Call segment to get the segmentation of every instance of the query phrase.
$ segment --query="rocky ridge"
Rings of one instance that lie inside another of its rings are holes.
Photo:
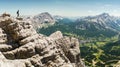
[[[30,21],[24,20],[17,18],[11,18],[9,14],[2,14],[4,15],[0,16],[0,67],[85,67],[83,63],[80,58],[79,42],[78,41],[76,38],[63,36],[61,32],[59,31],[56,32],[52,34],[48,37],[41,34],[39,34],[34,30],[33,26],[32,26]]]
[[[94,16],[89,16],[78,19],[77,19],[76,23],[77,21],[78,23],[76,27],[77,28],[85,30],[85,29],[89,29],[91,26],[92,24],[96,29],[100,30],[98,29],[104,29],[102,30],[107,29],[109,29],[113,31],[120,31],[120,18],[118,17],[112,16],[107,13],[102,13],[102,14]],[[79,22],[84,22],[84,24],[83,24]]]

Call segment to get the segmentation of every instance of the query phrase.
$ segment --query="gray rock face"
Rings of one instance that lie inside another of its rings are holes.
[[[32,24],[31,26],[31,22],[17,19],[13,18],[12,18],[9,16],[1,16],[0,19],[0,67],[85,67],[83,63],[80,58],[79,42],[78,41],[76,38],[62,36],[62,33],[59,31],[56,32],[52,34],[48,37],[45,36],[41,34],[37,34],[35,30],[34,31]]]
[[[102,14],[94,16],[90,16],[78,19],[77,20],[76,22],[80,22],[78,23],[83,22],[85,23],[77,24],[76,28],[79,29],[80,29],[84,30],[89,29],[94,26],[96,29],[101,30],[109,29],[115,31],[120,31],[119,26],[120,28],[120,18],[118,17],[112,16],[107,13],[102,13]],[[91,27],[91,25],[92,25],[92,26]]]
[[[63,38],[63,34],[59,31],[58,31],[54,33],[49,36],[50,38],[57,39]]]
[[[55,23],[55,19],[47,12],[45,12],[40,14],[39,14],[32,17],[27,18],[25,19],[30,19],[28,20],[32,21],[32,24],[35,29],[43,27],[48,27],[46,26],[53,25]]]

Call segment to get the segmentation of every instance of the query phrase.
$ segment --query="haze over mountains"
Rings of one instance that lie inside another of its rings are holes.
[[[119,31],[120,31],[120,18],[112,16],[111,17],[108,13],[104,13],[96,16],[90,16],[83,18],[78,19],[77,22],[81,22],[80,21],[92,23],[94,25],[96,25],[96,28],[101,27],[105,28],[114,30]],[[101,28],[101,29],[102,29],[103,28]]]
[[[27,17],[27,19],[30,19],[33,23],[34,21],[33,25],[35,22],[35,25],[39,25],[43,24],[48,23],[54,24],[55,22],[56,21],[66,23],[71,22],[75,22],[79,24],[83,24],[79,26],[79,25],[75,27],[78,27],[82,29],[85,28],[83,29],[87,29],[87,27],[90,27],[90,24],[95,26],[96,29],[110,29],[116,31],[120,31],[119,27],[120,29],[120,18],[118,17],[112,16],[107,13],[103,13],[99,15],[94,16],[80,17],[81,18],[77,17],[66,17],[57,15],[53,16],[48,13],[49,12],[46,12],[39,14],[32,17]],[[80,23],[78,22],[84,22],[84,24]],[[86,28],[85,26],[86,23]],[[99,28],[100,27],[102,28]]]
[[[55,23],[55,25],[58,24],[63,24],[65,28],[65,25],[69,25],[67,26],[72,28],[68,28],[74,31],[75,33],[75,29],[76,31],[77,29],[76,34],[78,30],[78,34],[76,35],[79,35],[81,33],[81,35],[83,35],[83,34],[86,36],[89,36],[87,35],[94,33],[92,34],[95,34],[90,36],[94,36],[98,35],[96,36],[100,36],[102,35],[107,36],[107,33],[111,33],[112,34],[109,36],[112,36],[119,33],[120,29],[120,18],[115,16],[112,16],[107,13],[103,13],[99,15],[94,16],[78,17],[67,17],[55,15],[55,16],[50,15],[48,12],[45,12],[34,16],[30,18],[28,17],[27,19],[31,20],[33,23],[32,22],[33,26],[37,29],[38,28],[47,27],[53,25],[53,27]],[[83,33],[82,33],[80,32],[83,32]],[[114,32],[112,33],[110,32]],[[86,33],[85,35],[84,33]],[[55,33],[55,30],[54,31]]]
[[[102,36],[100,35],[106,36],[108,37],[113,36],[117,34],[119,34],[120,28],[120,17],[112,16],[107,13],[103,13],[98,15],[92,16],[76,17],[66,17],[57,15],[53,16],[47,12],[45,12],[40,14],[30,17],[32,16],[25,18],[27,19],[31,21],[32,21],[32,23],[34,27],[34,28],[38,29],[39,28],[51,26],[58,25],[61,25],[62,23],[63,28],[67,31],[69,32],[67,33],[72,32],[72,31],[69,30],[73,30],[73,31],[73,35],[75,31],[75,35],[77,32],[77,35],[84,35],[88,37],[89,37],[89,35],[94,37],[95,36]],[[53,28],[55,29],[52,31],[50,32],[53,33],[53,31],[55,32],[56,29],[57,31],[57,28]],[[111,33],[108,35],[106,34]],[[65,28],[68,27],[68,29]],[[58,27],[60,26],[56,26]],[[50,34],[49,32],[48,34]]]

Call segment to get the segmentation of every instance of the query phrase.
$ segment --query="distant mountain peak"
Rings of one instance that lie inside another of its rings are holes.
[[[40,28],[44,26],[47,26],[47,24],[51,25],[55,23],[55,20],[52,15],[47,12],[42,12],[44,13],[41,13],[37,15],[36,15],[29,19],[33,22],[34,29],[35,28],[37,28],[35,29]]]
[[[109,13],[103,13],[97,16],[102,16],[106,17],[110,16]]]
[[[49,15],[51,14],[47,12],[44,12],[40,14],[45,14]]]
[[[51,14],[47,12],[42,12],[44,13],[41,13],[35,16],[51,16]]]

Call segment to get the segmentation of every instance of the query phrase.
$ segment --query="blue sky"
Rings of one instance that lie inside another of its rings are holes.
[[[24,15],[34,15],[38,14],[42,12],[48,12],[53,15],[71,16],[82,16],[95,15],[105,12],[111,14],[111,15],[120,16],[120,0],[0,0],[0,14],[4,13],[2,12],[7,12],[13,14],[11,15],[15,15],[17,10],[19,9],[21,14]]]

